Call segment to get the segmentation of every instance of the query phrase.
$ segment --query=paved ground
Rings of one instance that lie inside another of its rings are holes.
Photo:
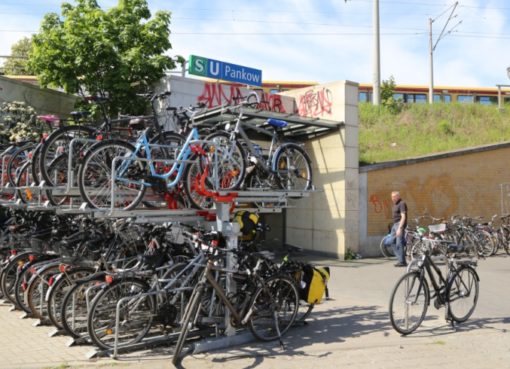
[[[427,319],[419,330],[407,337],[402,337],[392,329],[387,312],[388,300],[393,286],[403,269],[393,267],[390,261],[371,259],[346,262],[318,260],[332,265],[332,279],[330,285],[332,299],[317,307],[308,326],[294,328],[286,338],[286,350],[281,350],[275,343],[263,344],[253,343],[240,347],[187,357],[183,362],[184,368],[237,368],[364,368],[421,368],[440,367],[469,369],[498,368],[510,368],[510,284],[507,279],[510,274],[510,257],[497,256],[480,262],[478,270],[481,279],[479,301],[473,317],[454,331],[444,322],[444,309],[437,310],[431,305],[428,311]],[[152,351],[131,354],[116,361],[109,359],[86,360],[84,355],[92,349],[85,346],[68,348],[64,345],[68,339],[63,337],[48,337],[49,327],[32,327],[32,321],[19,319],[20,313],[9,311],[7,306],[0,306],[0,368],[76,368],[80,367],[117,368],[170,368],[169,348],[159,348]]]

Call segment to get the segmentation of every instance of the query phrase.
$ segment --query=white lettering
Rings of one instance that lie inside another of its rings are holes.
[[[215,76],[219,77],[220,75],[220,63],[216,61],[217,62],[209,60],[209,75],[211,76]]]
[[[205,69],[204,61],[206,60],[202,59],[196,59],[195,62],[195,66],[196,72],[201,73],[203,73]]]

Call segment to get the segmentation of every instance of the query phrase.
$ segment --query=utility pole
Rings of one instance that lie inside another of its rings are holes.
[[[434,79],[433,66],[433,50],[434,52],[433,43],[433,38],[432,33],[433,29],[432,26],[433,22],[432,18],[429,18],[429,71],[430,73],[429,78],[430,76],[429,83],[429,104],[433,104]]]
[[[373,50],[374,56],[373,65],[373,86],[372,99],[373,105],[380,105],[380,35],[379,12],[379,0],[373,0],[373,25],[374,31]]]
[[[433,60],[433,54],[440,40],[449,34],[452,33],[455,28],[463,22],[461,20],[447,32],[445,34],[445,30],[451,20],[458,16],[453,14],[455,10],[458,5],[458,1],[448,8],[442,13],[434,19],[429,18],[429,70],[430,74],[429,85],[429,96],[428,98],[429,104],[433,104],[434,98],[434,83]],[[440,17],[450,9],[451,7],[452,9],[448,18],[443,27],[441,32],[438,37],[435,43],[433,41],[433,23]]]

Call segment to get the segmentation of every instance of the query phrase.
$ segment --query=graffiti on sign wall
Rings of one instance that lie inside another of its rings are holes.
[[[311,90],[307,91],[304,95],[299,96],[298,101],[298,112],[300,116],[315,117],[323,116],[332,114],[333,96],[331,91],[325,87],[320,90]]]
[[[208,108],[212,108],[216,106],[234,104],[240,102],[247,93],[243,94],[240,86],[232,85],[225,85],[213,83],[205,83],[201,95],[197,97],[197,102],[205,103]],[[260,99],[261,101],[258,107],[260,109],[277,112],[284,113],[286,112],[281,99],[280,95],[259,92]]]

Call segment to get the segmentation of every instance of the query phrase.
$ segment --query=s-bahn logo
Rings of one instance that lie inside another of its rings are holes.
[[[218,79],[250,85],[261,86],[262,84],[262,71],[260,70],[247,67],[224,62],[197,56],[191,55],[189,59],[189,73],[195,75]]]

